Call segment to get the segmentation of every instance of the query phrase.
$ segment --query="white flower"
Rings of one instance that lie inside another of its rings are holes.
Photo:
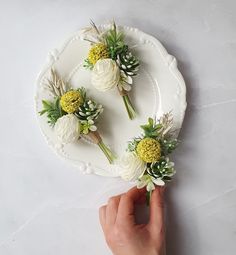
[[[98,90],[103,92],[109,90],[118,85],[118,84],[120,80],[120,71],[118,66],[114,60],[108,58],[106,59],[102,59],[98,60],[94,66],[92,73],[91,81],[93,86]]]
[[[54,129],[58,139],[62,144],[66,144],[71,143],[75,141],[79,138],[80,131],[80,127],[78,118],[73,114],[68,114],[59,118],[56,123],[54,127]]]
[[[81,121],[81,131],[83,134],[87,134],[91,131],[95,131],[97,130],[97,126],[96,128],[94,121],[90,119],[91,120],[86,121],[88,120]]]
[[[144,172],[146,168],[146,164],[137,156],[135,152],[128,152],[124,154],[119,161],[118,164],[121,169],[121,173],[120,174],[121,178],[125,180],[126,181],[136,181]]]
[[[166,183],[162,180],[157,178],[156,180],[154,177],[153,177],[149,175],[144,175],[138,180],[137,187],[139,189],[140,189],[146,186],[146,190],[149,192],[155,189],[155,185],[153,184],[156,184],[158,186],[164,186],[165,184]]]

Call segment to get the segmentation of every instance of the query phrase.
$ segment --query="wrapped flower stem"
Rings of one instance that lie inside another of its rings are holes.
[[[127,112],[129,117],[131,120],[135,118],[136,114],[135,110],[132,104],[128,95],[124,95],[126,96],[122,96],[126,109]]]
[[[146,194],[146,205],[149,206],[151,201],[151,199],[152,191],[147,191]]]
[[[89,137],[93,142],[93,143],[97,144],[106,157],[108,159],[109,163],[113,163],[113,161],[114,161],[116,157],[115,156],[112,152],[108,147],[108,146],[105,145],[99,133],[97,132],[99,131],[91,131],[87,134]]]
[[[129,117],[130,120],[131,118],[131,120],[135,118],[136,114],[135,110],[132,104],[127,92],[123,90],[121,92],[118,88],[120,94],[122,97],[125,107]]]
[[[105,156],[106,156],[109,162],[109,163],[113,163],[114,159],[115,161],[115,157],[114,155],[109,148],[105,145],[103,141],[100,141],[98,144],[98,145],[103,152]]]

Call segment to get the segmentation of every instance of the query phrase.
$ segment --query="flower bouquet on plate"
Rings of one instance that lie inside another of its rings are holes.
[[[111,164],[115,158],[115,157],[111,151],[104,143],[97,129],[96,122],[99,116],[103,111],[102,105],[97,103],[91,99],[88,98],[86,92],[85,88],[72,89],[68,83],[64,82],[62,78],[58,76],[57,72],[51,68],[51,78],[47,80],[47,82],[45,85],[49,93],[53,98],[53,100],[42,100],[43,109],[39,113],[40,115],[47,114],[48,122],[54,129],[54,131],[58,139],[61,144],[65,144],[72,143],[79,140],[80,137],[85,136],[91,141],[99,146],[99,147],[105,155]]]
[[[173,123],[172,113],[165,114],[157,121],[149,117],[147,124],[140,127],[143,129],[143,134],[138,137],[133,138],[128,144],[127,152],[121,157],[118,163],[119,167],[121,170],[120,174],[121,178],[127,181],[133,181],[137,182],[137,188],[141,188],[146,187],[148,200],[149,201],[152,192],[155,188],[155,185],[163,186],[170,181],[175,173],[174,167],[174,163],[170,161],[168,155],[177,147],[178,143],[177,139],[174,138],[174,134],[171,130]]]
[[[115,23],[113,22],[109,29],[99,29],[92,21],[91,23],[92,27],[84,30],[83,39],[91,43],[91,47],[88,53],[88,57],[85,60],[84,68],[85,67],[92,70],[91,82],[96,89],[100,91],[104,92],[116,87],[123,99],[124,104],[130,119],[132,119],[136,116],[135,110],[128,95],[128,94],[132,87],[133,81],[133,77],[138,74],[139,64],[139,60],[133,54],[129,46],[125,42],[125,35],[120,31],[118,29]]]

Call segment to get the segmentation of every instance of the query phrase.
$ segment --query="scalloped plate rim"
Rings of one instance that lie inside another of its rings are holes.
[[[41,132],[47,144],[53,152],[67,163],[77,168],[78,168],[78,161],[74,162],[74,160],[65,158],[64,156],[59,153],[57,149],[48,142],[48,138],[41,128],[40,119],[38,115],[37,102],[38,104],[37,98],[38,92],[39,82],[44,75],[48,70],[56,61],[64,51],[69,44],[76,39],[81,39],[79,37],[82,32],[83,28],[82,29],[74,32],[69,36],[67,36],[67,39],[56,48],[48,52],[48,56],[46,60],[38,74],[36,78],[35,85],[35,91],[36,91],[34,99],[34,108],[36,115],[37,122],[40,128],[40,132]],[[146,33],[135,27],[125,26],[117,26],[125,30],[137,32],[142,34],[156,44],[158,49],[162,56],[164,61],[167,63],[168,57],[170,61],[168,62],[169,68],[170,68],[181,87],[181,93],[180,93],[185,100],[182,102],[181,113],[181,119],[179,120],[182,126],[187,106],[186,97],[186,87],[184,79],[180,71],[179,71],[176,58],[172,55],[168,53],[168,52],[161,42],[158,39],[151,35]],[[92,173],[106,177],[117,177],[119,176],[118,172],[114,172],[113,174],[98,167],[91,168],[91,163],[89,162],[86,163],[82,161],[79,161],[84,169],[82,172],[85,174],[90,174]],[[105,27],[110,24],[104,24],[99,27]]]

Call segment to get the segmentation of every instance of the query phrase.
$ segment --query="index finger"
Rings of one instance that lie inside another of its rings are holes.
[[[142,200],[143,196],[145,196],[146,189],[138,189],[135,187],[131,189],[128,192],[121,196],[120,202],[118,210],[117,219],[118,222],[122,222],[126,224],[129,223],[134,223],[134,206],[136,201]]]

